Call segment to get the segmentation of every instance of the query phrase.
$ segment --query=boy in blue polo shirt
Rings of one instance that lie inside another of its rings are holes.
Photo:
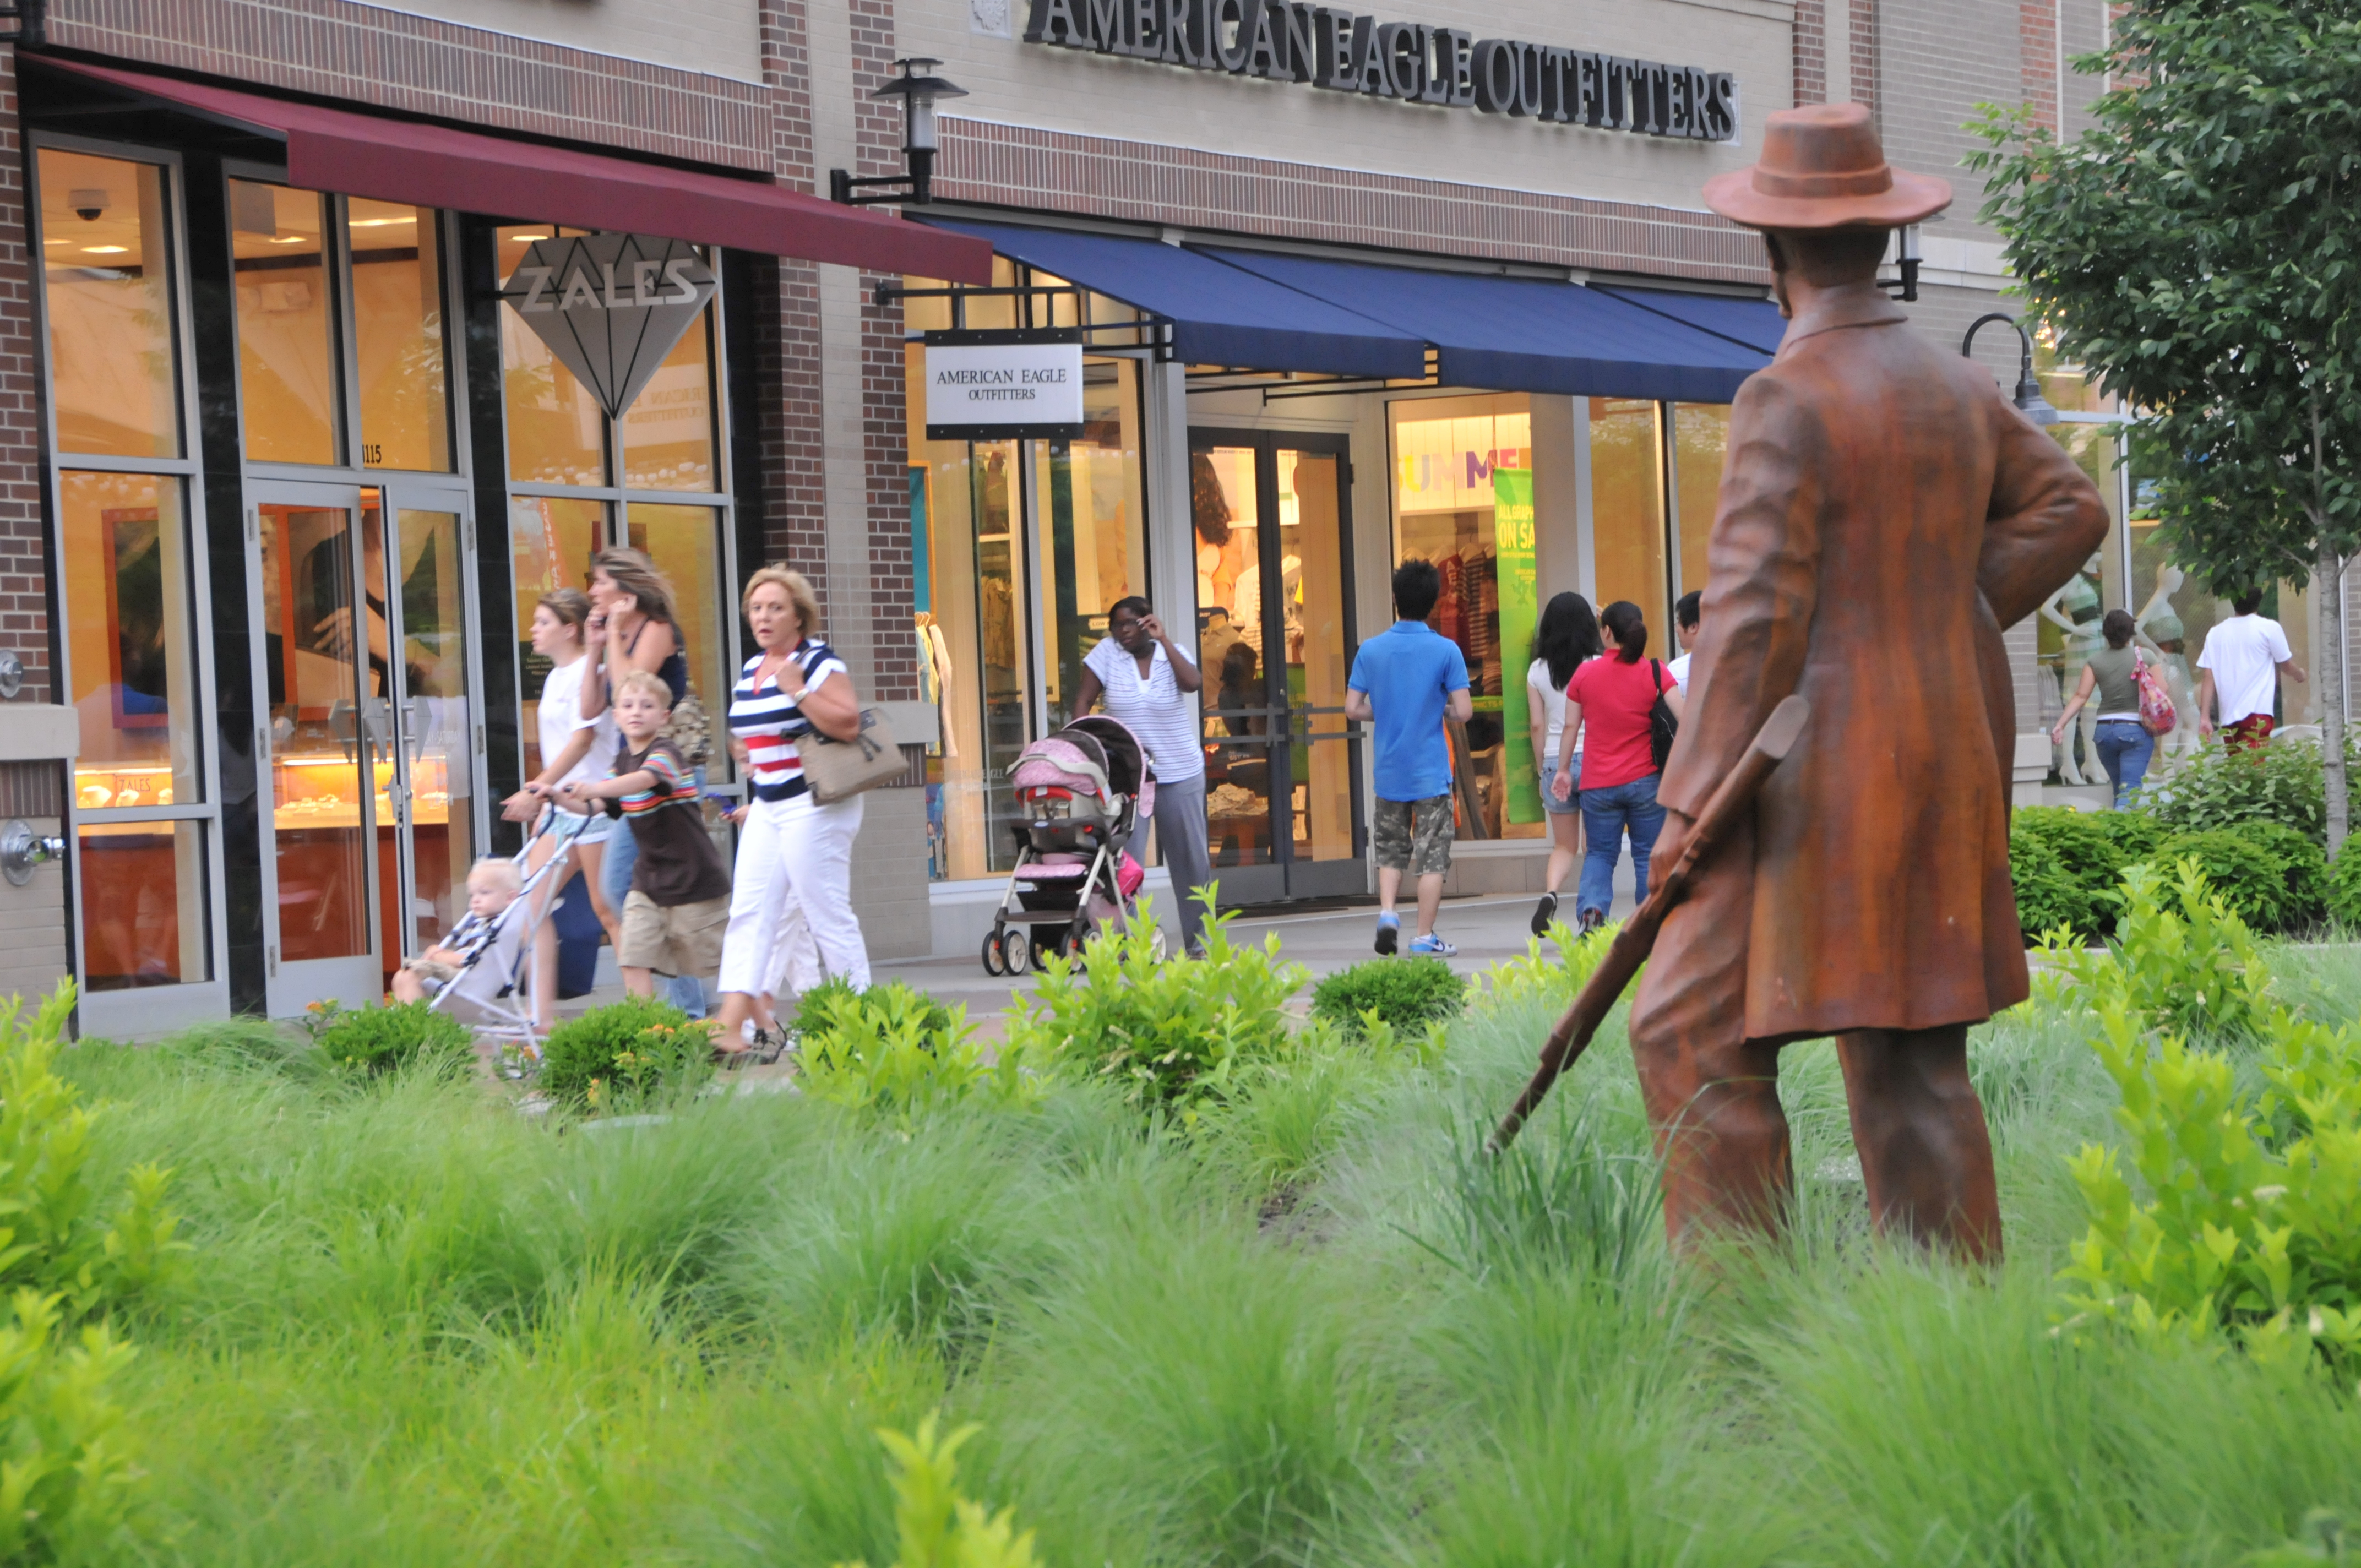
[[[1381,906],[1374,948],[1385,956],[1398,949],[1400,922],[1395,905],[1405,871],[1416,878],[1417,933],[1408,950],[1413,955],[1455,956],[1457,949],[1433,931],[1450,858],[1454,824],[1449,750],[1443,723],[1446,716],[1464,724],[1473,714],[1466,663],[1458,648],[1424,624],[1441,593],[1441,576],[1433,563],[1412,559],[1398,568],[1391,582],[1398,620],[1389,630],[1363,643],[1356,654],[1345,699],[1347,718],[1374,724],[1376,809],[1372,833]]]

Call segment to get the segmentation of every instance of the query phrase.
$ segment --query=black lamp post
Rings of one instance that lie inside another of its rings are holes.
[[[1993,322],[2005,323],[2018,334],[2021,345],[2020,379],[2012,400],[2016,408],[2037,425],[2047,426],[2059,422],[2060,415],[2043,397],[2032,367],[2033,347],[2031,337],[2015,319],[2004,313],[1990,313],[1977,319],[1967,331],[1962,345],[1962,355],[1971,357],[1973,340],[1978,330]]]
[[[1919,225],[1908,225],[1897,231],[1896,256],[1898,279],[1880,280],[1879,286],[1883,289],[1896,291],[1896,298],[1905,302],[1916,302],[1918,298],[1918,284],[1922,256]]]
[[[873,99],[902,98],[905,124],[903,146],[906,172],[901,176],[855,178],[842,169],[829,170],[830,198],[839,203],[857,205],[893,203],[922,205],[929,201],[932,165],[939,145],[935,108],[936,99],[966,95],[966,91],[943,78],[924,73],[942,62],[919,56],[895,61],[904,74],[873,93]],[[874,193],[855,194],[864,189]]]

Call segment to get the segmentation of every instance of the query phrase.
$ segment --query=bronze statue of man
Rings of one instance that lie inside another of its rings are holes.
[[[1764,234],[1787,330],[1773,364],[1745,381],[1734,402],[1686,715],[1657,793],[1668,814],[1652,861],[1658,878],[1676,862],[1695,817],[1781,698],[1800,692],[1812,705],[1804,735],[1667,920],[1635,1001],[1629,1032],[1663,1160],[1667,1225],[1675,1241],[1692,1225],[1775,1226],[1791,1183],[1789,1134],[1775,1086],[1781,1046],[1835,1036],[1873,1222],[1973,1258],[1997,1259],[2003,1245],[1989,1135],[1967,1070],[1967,1029],[2028,995],[2027,974],[2006,849],[2016,716],[2001,630],[2032,612],[2099,547],[2109,520],[2094,486],[2055,442],[2002,398],[1989,371],[1926,340],[1873,280],[1891,228],[1929,218],[1950,202],[1947,182],[1891,170],[1864,108],[1837,104],[1772,114],[1761,163],[1708,183],[1708,205]]]

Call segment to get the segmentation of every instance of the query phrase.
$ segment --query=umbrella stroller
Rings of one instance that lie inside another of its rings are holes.
[[[513,860],[520,872],[521,890],[505,909],[485,922],[467,916],[440,944],[467,954],[457,974],[434,992],[427,1004],[467,1024],[480,1036],[537,1058],[541,1045],[530,1005],[522,1005],[518,993],[538,929],[555,909],[555,899],[536,911],[546,883],[566,861],[566,850],[588,819],[580,814],[550,808]],[[533,842],[544,834],[554,835],[555,850],[537,872],[527,870]]]
[[[1110,718],[1093,716],[1076,720],[1021,752],[1011,774],[1019,855],[983,948],[982,961],[989,975],[1021,974],[1049,950],[1079,959],[1084,940],[1100,926],[1117,923],[1127,929],[1137,915],[1135,899],[1146,873],[1125,849],[1141,813],[1153,811],[1154,786],[1140,743],[1125,725]]]

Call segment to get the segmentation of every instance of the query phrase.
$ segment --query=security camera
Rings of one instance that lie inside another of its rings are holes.
[[[71,210],[84,222],[94,222],[107,210],[111,203],[108,192],[102,188],[83,188],[71,190],[69,200]]]

